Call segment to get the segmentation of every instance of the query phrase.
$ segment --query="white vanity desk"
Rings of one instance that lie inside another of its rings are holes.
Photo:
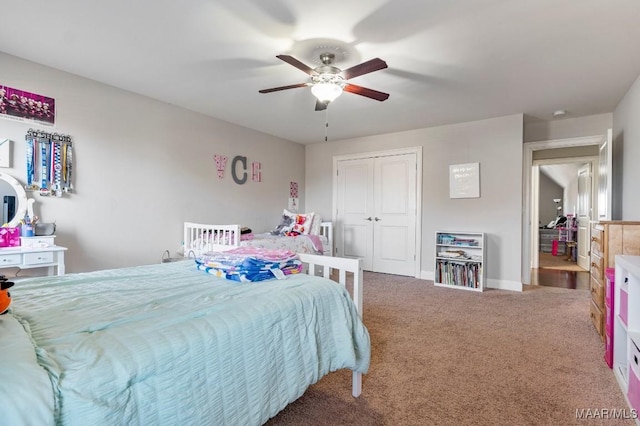
[[[4,268],[15,268],[26,269],[48,267],[47,275],[54,275],[54,269],[56,269],[57,275],[65,275],[64,253],[68,248],[53,245],[53,246],[40,247],[36,246],[6,247],[0,248],[0,270]]]
[[[21,237],[21,245],[14,247],[0,247],[0,271],[5,268],[16,268],[23,269],[42,268],[47,267],[47,275],[54,275],[54,271],[59,275],[65,275],[64,253],[68,248],[55,245],[55,235],[47,236]],[[28,199],[23,187],[15,178],[10,175],[0,172],[0,195],[10,195],[15,197],[15,211],[12,217],[4,219],[10,227],[18,227],[21,219],[28,215],[33,218],[33,199]]]

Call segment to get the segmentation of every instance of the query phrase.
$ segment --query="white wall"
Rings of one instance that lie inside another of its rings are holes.
[[[608,129],[612,127],[613,117],[611,113],[607,113],[588,116],[559,119],[548,121],[540,121],[527,123],[524,127],[524,142],[544,141],[577,137],[582,137],[596,135],[606,135]]]
[[[523,115],[514,115],[486,120],[361,138],[308,145],[306,149],[306,210],[318,212],[329,219],[332,215],[332,169],[334,156],[406,147],[423,146],[422,241],[422,256],[421,267],[424,276],[433,276],[434,264],[434,233],[439,230],[487,232],[488,236],[487,253],[487,277],[489,286],[521,286],[522,169],[523,139]],[[449,164],[480,162],[480,199],[449,199]]]
[[[640,180],[640,168],[637,163],[640,158],[640,78],[639,76],[614,111],[613,118],[613,152],[614,169],[613,176],[613,218],[625,220],[640,220],[640,196],[638,196]]]
[[[282,211],[287,205],[290,181],[300,182],[300,205],[304,205],[304,146],[260,133],[164,103],[0,53],[1,84],[55,98],[57,113],[55,128],[0,119],[0,137],[14,140],[13,169],[2,169],[25,184],[25,133],[30,127],[71,135],[74,143],[74,193],[57,199],[30,194],[36,201],[35,209],[43,221],[57,222],[56,243],[67,247],[67,272],[74,272],[159,262],[165,249],[177,250],[182,240],[182,222],[189,221],[212,223],[238,223],[259,232],[269,230],[279,223]],[[243,185],[234,184],[230,172],[231,160],[236,154],[261,163],[262,183],[252,182],[249,168],[249,180]],[[226,155],[229,159],[224,179],[218,179],[215,169],[214,154]]]
[[[539,225],[546,225],[557,218],[558,214],[555,203],[552,201],[555,199],[563,199],[564,195],[564,189],[545,174],[540,172],[539,181],[538,211],[539,221]],[[565,204],[564,203],[560,205],[564,208]]]

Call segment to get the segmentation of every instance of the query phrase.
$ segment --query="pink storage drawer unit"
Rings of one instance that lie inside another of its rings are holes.
[[[625,325],[628,325],[628,295],[627,291],[626,291],[621,288],[620,291],[620,301],[619,314],[622,321]]]
[[[604,357],[605,361],[609,368],[613,368],[613,339],[611,334],[605,333],[605,352]]]
[[[614,331],[613,326],[614,323],[613,316],[610,312],[608,306],[607,309],[605,321],[605,334],[609,336],[613,339],[613,335]]]
[[[631,343],[631,347],[629,363],[629,379],[627,397],[632,408],[638,410],[640,409],[640,367],[638,364],[640,361],[640,351],[635,343]]]
[[[610,307],[612,312],[614,307],[615,273],[615,268],[607,268],[605,272],[605,279],[606,277],[605,284],[606,285],[605,292],[605,304]]]
[[[614,305],[615,283],[615,268],[607,268],[605,272],[605,331],[604,335],[605,345],[605,350],[604,359],[609,368],[613,368],[613,354],[614,350],[613,346],[614,328]]]

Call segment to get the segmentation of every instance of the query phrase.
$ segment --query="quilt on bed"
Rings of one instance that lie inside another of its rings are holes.
[[[198,269],[217,276],[240,282],[255,282],[273,279],[284,279],[288,275],[302,273],[303,265],[297,254],[287,250],[272,250],[253,247],[238,247],[234,249],[222,252],[211,252],[195,259],[196,264]]]
[[[19,321],[33,343],[39,364],[49,374],[48,393],[53,389],[55,423],[60,424],[194,425],[211,424],[262,424],[304,393],[307,387],[329,372],[344,368],[365,373],[368,369],[370,353],[369,335],[345,289],[337,283],[304,274],[291,275],[285,280],[271,280],[258,283],[238,283],[202,273],[191,260],[138,267],[33,279],[20,282],[13,289],[11,315]],[[34,394],[45,392],[42,383],[33,389]],[[2,394],[0,398],[10,405],[12,396]]]

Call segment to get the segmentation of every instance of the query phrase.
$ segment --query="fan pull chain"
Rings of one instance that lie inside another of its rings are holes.
[[[328,140],[328,125],[329,127],[328,118],[328,108],[324,111],[326,112],[325,117],[326,115],[325,122],[325,142],[329,141]]]

